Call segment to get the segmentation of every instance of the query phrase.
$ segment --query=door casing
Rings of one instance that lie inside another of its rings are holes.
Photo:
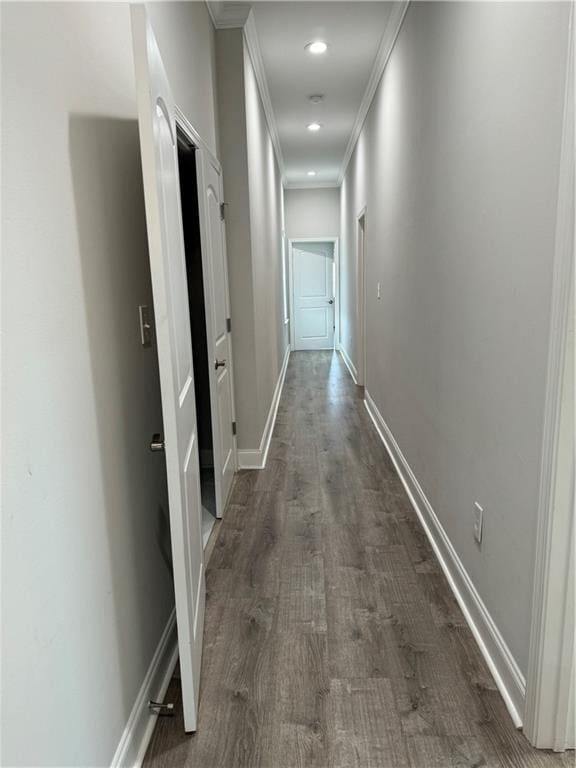
[[[366,299],[365,266],[366,220],[366,205],[357,213],[356,222],[356,311],[357,335],[357,386],[366,386]]]
[[[176,105],[175,110],[176,126],[196,148],[198,153],[197,164],[197,182],[199,186],[198,202],[199,212],[202,266],[205,286],[206,324],[210,357],[213,334],[212,314],[208,309],[208,303],[213,295],[212,290],[212,277],[211,252],[208,240],[208,215],[203,187],[205,174],[204,167],[204,162],[211,162],[218,170],[220,174],[220,199],[223,198],[221,165],[218,160],[207,146],[181,109]],[[209,374],[211,407],[212,413],[212,428],[214,436],[220,422],[215,418],[218,405],[217,381],[211,368]],[[231,336],[229,333],[228,345],[229,349],[229,358],[226,362],[230,378],[232,421],[236,420],[235,409],[233,360]],[[226,266],[225,277],[225,291],[227,299],[227,312],[230,317],[230,306],[226,251],[226,239],[223,232],[222,241]],[[234,472],[238,470],[237,449],[237,437],[232,435],[233,444],[232,459]],[[217,500],[217,517],[222,518],[227,500],[223,496],[219,504]],[[213,440],[214,452],[217,441]],[[214,456],[215,470],[216,471],[216,456]]]
[[[293,247],[305,243],[332,243],[334,252],[335,276],[335,295],[334,322],[335,326],[334,333],[334,349],[339,351],[340,345],[340,273],[339,250],[339,238],[334,236],[328,236],[324,237],[312,237],[288,238],[288,252],[289,284],[288,288],[289,296],[290,340],[291,349],[295,349],[294,296],[293,253]]]

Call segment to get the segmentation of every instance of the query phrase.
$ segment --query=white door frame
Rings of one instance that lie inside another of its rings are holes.
[[[339,253],[339,237],[327,236],[325,237],[309,237],[289,238],[288,243],[289,275],[289,288],[290,346],[293,351],[295,348],[295,331],[294,312],[293,281],[293,246],[302,243],[333,243],[333,250],[335,268],[334,329],[334,349],[339,351],[340,345],[340,274]]]
[[[552,290],[547,378],[538,511],[529,655],[523,730],[533,746],[561,751],[575,746],[575,715],[574,570],[575,503],[574,430],[574,276],[575,235],[574,204],[575,149],[574,144],[574,5],[571,10],[565,95]]]
[[[357,335],[357,369],[356,382],[358,386],[366,386],[366,300],[365,267],[366,227],[366,214],[367,208],[365,204],[357,214],[356,219],[356,313]]]
[[[211,161],[220,171],[220,182],[222,186],[222,179],[221,166],[218,160],[207,146],[181,109],[176,104],[175,109],[176,126],[197,149],[196,180],[202,179],[203,173],[203,154],[208,157]],[[211,290],[206,290],[211,284],[212,269],[210,261],[211,255],[206,236],[207,225],[205,225],[207,214],[203,195],[198,194],[198,201],[200,225],[201,251],[202,264],[205,287],[205,305],[209,301],[212,294]],[[232,420],[236,421],[234,390],[233,359],[231,353],[227,362],[231,386],[231,400]],[[213,412],[217,408],[218,398],[216,380],[210,369],[209,375],[211,408]],[[206,326],[209,344],[211,339],[212,319],[211,314],[205,306]],[[237,447],[237,438],[233,435],[233,452],[232,456],[234,472],[238,470]],[[227,268],[225,273],[228,317],[230,312]],[[213,449],[215,450],[214,432],[215,428],[215,420],[212,412]],[[223,235],[223,243],[224,255],[226,258],[226,239]],[[227,499],[222,498],[223,514]],[[222,188],[218,191],[222,197]],[[229,342],[231,351],[231,339]]]

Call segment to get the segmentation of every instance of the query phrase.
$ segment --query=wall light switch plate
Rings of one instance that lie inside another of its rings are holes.
[[[477,543],[480,545],[482,540],[483,524],[483,514],[484,510],[476,501],[474,504],[474,537]]]
[[[378,282],[377,285],[377,298],[378,300],[381,299],[381,289],[380,282]]]

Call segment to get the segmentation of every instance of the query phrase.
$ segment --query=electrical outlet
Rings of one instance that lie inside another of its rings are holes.
[[[477,543],[480,545],[482,540],[483,524],[483,514],[484,510],[476,501],[474,504],[474,537]]]

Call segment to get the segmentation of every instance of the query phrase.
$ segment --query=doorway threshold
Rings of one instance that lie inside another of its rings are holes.
[[[214,525],[216,521],[216,519],[212,513],[203,506],[202,509],[202,535],[203,549],[205,549]]]

